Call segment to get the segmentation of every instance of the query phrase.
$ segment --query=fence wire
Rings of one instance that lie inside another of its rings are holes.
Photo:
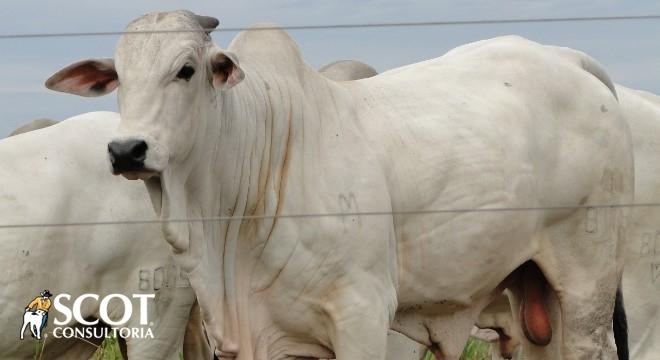
[[[365,23],[345,24],[303,25],[262,27],[256,29],[248,27],[232,27],[200,30],[180,29],[163,30],[133,31],[127,32],[123,31],[73,32],[47,33],[0,34],[0,40],[7,39],[21,39],[67,37],[115,36],[124,35],[167,33],[200,32],[236,32],[246,30],[266,31],[271,30],[328,30],[351,29],[386,28],[410,27],[451,26],[474,25],[519,24],[530,23],[548,23],[581,22],[622,21],[660,20],[660,14],[654,15],[595,16],[591,17],[571,17],[537,18],[484,19],[470,20],[440,21],[402,22]]]
[[[440,209],[418,210],[386,211],[346,212],[297,214],[263,215],[248,215],[169,219],[135,220],[103,221],[89,222],[46,223],[0,224],[0,230],[5,229],[32,228],[63,227],[98,226],[111,225],[128,225],[174,223],[193,222],[236,221],[253,220],[287,219],[304,218],[341,217],[380,216],[430,215],[434,214],[467,213],[512,212],[535,211],[561,211],[587,209],[626,208],[660,207],[660,203],[631,203],[627,204],[607,204],[563,206],[529,207],[473,208]]]

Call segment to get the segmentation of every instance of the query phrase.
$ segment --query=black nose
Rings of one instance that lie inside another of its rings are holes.
[[[118,174],[131,171],[137,171],[144,170],[144,160],[145,160],[148,147],[146,142],[142,140],[129,140],[120,142],[116,141],[110,142],[108,145],[108,150],[110,161],[112,165],[114,174]]]

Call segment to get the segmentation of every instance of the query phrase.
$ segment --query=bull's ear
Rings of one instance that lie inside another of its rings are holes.
[[[45,85],[48,89],[89,97],[101,96],[110,93],[119,86],[118,76],[115,69],[113,59],[90,59],[80,61],[66,67],[54,74],[46,81]]]
[[[213,85],[216,89],[223,90],[227,90],[239,83],[243,80],[245,76],[243,71],[239,65],[238,59],[235,54],[231,53],[232,52],[217,50],[211,57],[211,68],[213,80]]]

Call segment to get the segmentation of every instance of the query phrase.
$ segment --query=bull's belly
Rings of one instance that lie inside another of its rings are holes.
[[[501,293],[501,282],[520,265],[539,252],[542,235],[538,230],[538,225],[548,213],[534,211],[513,212],[503,211],[474,211],[470,212],[442,213],[414,216],[399,222],[396,227],[397,241],[397,296],[398,306],[391,328],[420,343],[430,346],[439,338],[446,353],[460,353],[467,336],[479,313],[494,297]],[[501,208],[516,208],[519,204],[491,202],[472,207],[476,209]]]
[[[448,311],[441,306],[446,303],[455,306],[468,306],[477,299],[487,296],[515,269],[539,251],[539,235],[537,230],[540,212],[500,212],[476,211],[453,214],[437,214],[421,217],[405,224],[399,231],[398,252],[398,305],[401,310],[417,307],[428,308],[424,311]]]

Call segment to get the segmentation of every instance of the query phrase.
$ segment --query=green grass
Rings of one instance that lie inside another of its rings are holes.
[[[461,360],[491,360],[491,348],[490,343],[474,338],[470,338],[467,343],[461,356]]]
[[[460,358],[462,360],[491,360],[490,343],[471,337],[466,345]],[[427,353],[424,360],[435,360],[435,357],[431,353]]]
[[[490,349],[489,343],[483,341],[475,338],[470,338],[461,356],[460,360],[491,360]],[[118,340],[113,337],[108,337],[101,345],[92,356],[89,360],[123,360]],[[41,360],[41,357],[44,345],[44,340],[35,342],[35,360]],[[424,360],[435,360],[434,356],[430,353],[427,353]],[[179,359],[184,360],[183,354],[179,353]]]
[[[101,345],[95,352],[89,360],[123,360],[120,348],[118,339],[113,336],[106,338]]]
[[[42,358],[45,345],[45,338],[42,338],[42,340],[35,341],[35,351],[34,360],[39,360]]]

